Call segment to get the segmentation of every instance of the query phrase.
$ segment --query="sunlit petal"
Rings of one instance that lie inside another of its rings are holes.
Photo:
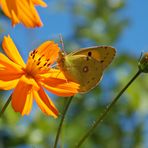
[[[18,73],[15,71],[11,71],[10,69],[6,68],[2,70],[1,69],[0,67],[0,80],[7,81],[9,81],[13,80],[18,79],[24,74],[22,73]],[[8,70],[8,71],[7,72],[7,70]]]
[[[7,16],[12,20],[12,25],[14,26],[19,23],[21,22],[23,24],[27,27],[38,27],[42,26],[42,23],[39,16],[37,11],[36,10],[34,5],[40,5],[44,7],[46,6],[46,2],[45,4],[44,2],[40,0],[36,0],[38,1],[36,2],[32,0],[1,0],[0,2],[2,9]]]
[[[21,77],[24,72],[21,67],[21,66],[18,65],[13,62],[7,58],[4,54],[0,53],[0,80],[8,81],[11,80],[17,79]]]
[[[46,94],[42,88],[40,88],[40,90],[38,92],[36,91],[33,92],[34,97],[38,105],[42,111],[48,115],[50,115],[56,118],[58,114],[58,112],[56,108],[51,100]]]
[[[0,89],[3,90],[9,90],[15,88],[19,80],[20,79],[14,79],[16,80],[12,80],[6,81],[0,80]]]
[[[52,41],[47,41],[45,42],[39,46],[36,50],[38,51],[38,54],[43,55],[45,55],[46,58],[50,60],[50,64],[53,64],[56,60],[58,56],[60,48],[58,46],[58,44],[57,44]]]
[[[29,76],[29,78],[27,75],[23,75],[21,79],[22,81],[28,85],[31,85],[34,90],[38,91],[40,88],[40,87],[35,80],[34,78],[33,80],[33,78]]]
[[[29,85],[24,82],[23,79],[19,79],[21,80],[18,83],[18,84],[14,90],[13,94],[12,95],[12,106],[16,112],[18,112],[22,114],[22,115],[26,115],[24,114],[28,115],[30,113],[32,105],[32,98],[33,100],[32,93],[32,85]]]
[[[33,95],[31,91],[29,91],[27,95],[26,100],[23,111],[21,114],[24,115],[29,115],[32,107],[33,101]]]
[[[13,1],[9,0],[0,0],[0,4],[2,8],[3,12],[4,10],[5,15],[9,17],[10,19],[11,17],[11,10],[10,12],[11,8],[12,5],[15,12],[17,10],[15,5],[13,5]],[[16,0],[14,0],[14,1],[15,1]]]
[[[59,69],[55,69],[54,68],[50,69],[50,71],[46,73],[42,74],[38,74],[37,78],[42,80],[43,79],[50,78],[48,77],[53,78],[58,78],[62,79],[67,80],[63,74]]]
[[[78,90],[79,86],[77,83],[71,82],[67,82],[66,80],[54,78],[48,78],[44,80],[41,82],[40,82],[42,85],[43,86],[49,91],[59,96],[72,96],[76,94],[77,92],[78,94]]]
[[[50,70],[51,64],[53,64],[56,60],[57,59],[59,50],[60,50],[57,44],[56,44],[52,41],[46,41],[37,48],[30,53],[26,66],[26,71],[35,77],[39,75],[37,74],[42,74],[46,73]]]
[[[0,61],[1,67],[3,64],[4,67],[8,67],[7,66],[11,68],[9,69],[12,69],[13,71],[13,69],[17,71],[18,71],[18,73],[22,71],[22,67],[17,64],[16,64],[6,57],[4,54],[0,53]]]
[[[3,49],[9,58],[14,62],[22,66],[23,67],[25,67],[25,64],[16,47],[13,41],[9,35],[8,36],[8,37],[5,36],[3,40],[2,45]]]
[[[19,13],[18,16],[21,22],[27,27],[41,27],[42,25],[42,23],[38,14],[38,13],[35,8],[32,2],[30,1],[32,0],[26,0],[28,1],[24,0],[17,0],[17,4],[18,12]]]
[[[39,5],[43,7],[47,7],[47,5],[44,1],[43,3],[43,0],[32,0],[32,1],[35,5]]]
[[[67,81],[67,80],[61,71],[57,69],[51,69],[48,74],[39,75],[39,78],[37,79],[40,79],[40,84],[43,86],[49,91],[59,96],[72,96],[77,93],[78,93],[79,85],[79,84],[69,81]]]

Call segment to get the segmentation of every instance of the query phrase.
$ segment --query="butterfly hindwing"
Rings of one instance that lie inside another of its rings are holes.
[[[85,55],[76,55],[72,56],[70,55],[66,55],[64,61],[63,66],[61,65],[62,66],[62,70],[64,74],[68,80],[71,80],[80,84],[80,88],[79,90],[82,94],[82,92],[86,92],[88,91],[97,85],[100,80],[102,76],[102,69],[101,64],[99,64],[97,60],[93,59],[92,58]],[[97,74],[97,78],[96,76]]]

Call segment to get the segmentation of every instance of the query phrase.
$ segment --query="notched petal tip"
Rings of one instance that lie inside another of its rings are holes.
[[[51,40],[47,41],[46,41],[40,45],[37,49],[38,54],[42,55],[40,56],[44,55],[45,58],[46,56],[46,60],[50,61],[51,66],[54,62],[55,62],[58,57],[58,55],[60,48],[58,47],[58,43],[57,45],[54,41],[49,41]]]
[[[8,36],[4,36],[4,38],[2,42],[2,47],[5,53],[9,58],[10,59],[15,63],[23,67],[25,67],[25,64],[19,52],[12,39],[9,34]]]
[[[47,4],[42,0],[32,0],[35,5],[39,5],[43,7],[47,7]]]

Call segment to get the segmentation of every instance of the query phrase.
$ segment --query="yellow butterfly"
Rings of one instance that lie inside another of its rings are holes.
[[[85,93],[87,92],[96,86],[100,81],[102,77],[104,69],[111,63],[116,53],[116,49],[110,46],[95,46],[93,47],[85,48],[69,53],[71,54],[65,55],[65,53],[61,51],[59,52],[59,56],[57,61],[59,69],[60,69],[68,80],[71,80],[80,84],[79,92],[81,93]]]

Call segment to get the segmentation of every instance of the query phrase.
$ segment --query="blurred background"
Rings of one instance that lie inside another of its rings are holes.
[[[111,101],[137,71],[137,63],[142,51],[148,51],[148,21],[147,17],[148,11],[148,1],[146,0],[138,1],[140,0],[87,0],[83,1],[77,0],[43,0],[48,4],[47,8],[36,7],[44,24],[44,27],[33,29],[27,29],[22,25],[18,25],[12,29],[10,20],[4,16],[2,12],[0,12],[0,40],[1,42],[4,36],[10,34],[18,48],[21,54],[26,61],[30,50],[32,50],[46,40],[54,40],[60,44],[59,34],[62,34],[66,52],[69,52],[79,48],[97,45],[111,45],[117,49],[117,55],[113,62],[104,73],[104,77],[98,86],[87,94],[83,95],[80,94],[75,96],[69,109],[60,138],[59,143],[59,148],[69,148],[73,147],[89,128],[95,119],[100,116],[103,111]],[[148,148],[148,76],[144,73],[131,85],[113,108],[99,127],[97,127],[93,133],[82,146],[82,148]],[[30,116],[21,117],[21,115],[15,113],[10,104],[9,106],[0,120],[0,148],[42,148],[53,147],[54,142],[57,130],[61,117],[54,119],[43,114],[39,109],[35,103]],[[60,112],[62,113],[67,98],[59,98],[51,94],[49,94],[55,103]],[[2,107],[12,91],[7,92],[1,91],[0,94],[0,109]]]

